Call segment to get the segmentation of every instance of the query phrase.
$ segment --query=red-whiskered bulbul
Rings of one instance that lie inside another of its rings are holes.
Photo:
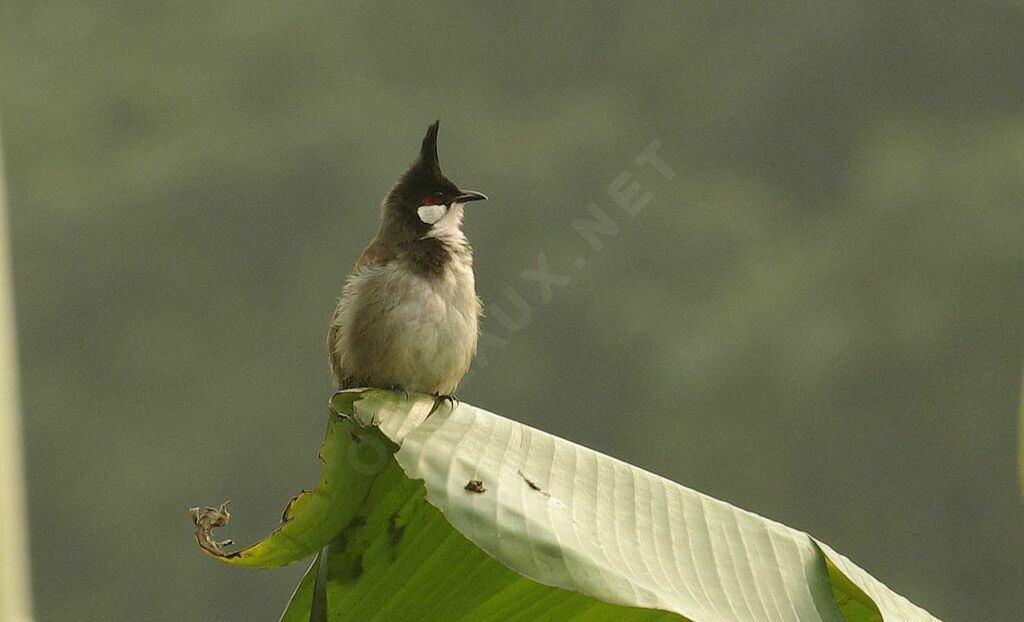
[[[379,230],[362,254],[346,282],[330,324],[327,342],[331,368],[339,389],[373,387],[451,396],[469,367],[476,351],[482,307],[475,288],[471,247],[462,230],[464,205],[487,198],[479,192],[461,190],[442,173],[437,154],[438,121],[428,128],[417,159],[382,200]]]

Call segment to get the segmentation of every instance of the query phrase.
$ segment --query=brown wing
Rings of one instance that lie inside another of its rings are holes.
[[[329,359],[330,367],[338,389],[348,388],[344,386],[345,382],[339,359],[335,354],[334,349],[334,345],[337,335],[338,328],[332,320],[327,337],[327,347],[329,355]]]
[[[356,270],[375,265],[383,264],[392,259],[397,255],[393,246],[385,243],[376,237],[375,237],[364,250],[356,264],[355,268]]]
[[[343,370],[338,356],[336,356],[334,347],[338,336],[338,332],[342,327],[337,324],[335,320],[338,313],[336,308],[330,324],[327,339],[327,347],[329,355],[329,362],[333,376],[339,389],[354,388],[356,380],[353,370]],[[392,247],[375,238],[365,249],[357,262],[353,274],[368,267],[385,263],[395,257],[395,253]],[[347,295],[343,289],[342,296]]]

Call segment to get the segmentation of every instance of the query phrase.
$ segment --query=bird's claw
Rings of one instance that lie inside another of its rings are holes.
[[[434,397],[434,404],[428,416],[429,417],[440,407],[442,403],[448,403],[450,407],[450,412],[455,410],[459,406],[461,405],[461,401],[454,395],[448,395],[436,394]]]

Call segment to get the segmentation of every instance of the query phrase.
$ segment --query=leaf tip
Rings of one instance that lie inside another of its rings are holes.
[[[233,540],[227,539],[218,541],[213,536],[214,529],[227,525],[230,519],[228,508],[230,501],[225,501],[218,507],[207,506],[202,510],[198,507],[190,508],[189,512],[195,528],[194,535],[199,546],[204,552],[218,558],[225,559],[235,555],[225,553],[224,547],[233,544]]]

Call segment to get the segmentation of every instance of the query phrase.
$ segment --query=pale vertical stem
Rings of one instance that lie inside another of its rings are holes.
[[[18,380],[11,263],[2,148],[0,140],[0,620],[7,622],[28,622],[32,617],[26,510],[26,502],[23,461],[21,419],[18,395]]]

